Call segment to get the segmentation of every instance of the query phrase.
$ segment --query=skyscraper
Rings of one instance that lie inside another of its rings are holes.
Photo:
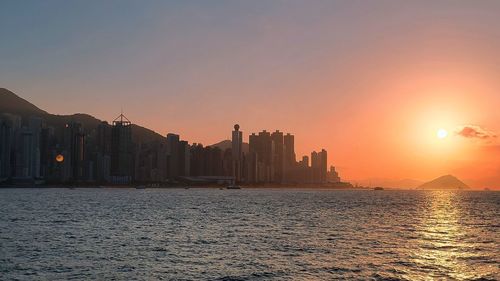
[[[327,162],[327,151],[324,149],[322,149],[320,153],[319,151],[320,163],[320,182],[322,183],[326,183],[327,181],[327,171],[328,167]]]
[[[283,147],[284,153],[283,151],[284,156],[283,173],[283,178],[285,182],[288,182],[293,181],[294,175],[294,171],[296,167],[296,157],[294,149],[294,136],[289,133],[287,133],[284,137],[284,149]]]
[[[292,167],[295,165],[296,161],[296,157],[294,149],[294,136],[289,133],[287,133],[284,137],[284,157],[285,167]]]
[[[255,153],[257,161],[257,182],[274,182],[274,144],[271,137],[271,134],[265,130],[264,130],[257,135],[253,133],[249,138],[249,147],[250,153]]]
[[[132,141],[131,122],[121,113],[113,122],[111,133],[111,182],[119,184],[127,184],[131,182],[133,177],[133,152]]]
[[[100,182],[107,182],[110,180],[111,166],[111,128],[109,124],[104,121],[99,124],[97,128],[96,141],[96,179]]]
[[[273,169],[274,175],[273,177],[275,182],[280,183],[283,181],[284,161],[284,142],[283,133],[278,130],[277,130],[271,134],[271,138],[274,145],[273,156]]]
[[[12,122],[8,119],[0,116],[0,181],[11,177],[11,157],[12,141],[13,133]]]
[[[323,149],[319,152],[312,151],[311,156],[312,178],[313,183],[326,183],[327,181],[327,150]]]
[[[167,174],[168,178],[172,180],[176,178],[180,175],[180,157],[179,152],[180,140],[180,136],[172,133],[168,133],[166,138],[167,144]]]
[[[33,143],[33,132],[27,128],[23,126],[19,131],[16,138],[15,161],[15,178],[18,180],[32,180],[34,175],[33,174],[33,162],[34,158]]]
[[[85,136],[81,123],[72,122],[65,125],[64,132],[64,151],[65,149],[64,157],[65,159],[63,165],[63,181],[82,181],[84,173],[84,165],[83,161],[85,160]]]
[[[242,148],[242,133],[243,132],[239,131],[240,127],[237,123],[234,126],[234,131],[232,131],[232,175],[237,182],[241,181],[242,169],[242,159],[243,155]]]
[[[178,149],[179,151],[179,175],[182,176],[189,176],[190,174],[190,149],[189,145],[187,141],[181,141],[180,140]]]

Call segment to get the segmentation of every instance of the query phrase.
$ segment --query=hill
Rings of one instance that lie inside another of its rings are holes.
[[[470,187],[463,182],[457,178],[451,175],[445,175],[425,183],[419,186],[418,189],[469,189]]]
[[[0,112],[5,113],[10,113],[22,116],[28,116],[26,115],[35,116],[42,116],[48,114],[48,113],[42,110],[24,99],[21,98],[14,93],[4,88],[0,88]]]
[[[213,147],[217,147],[223,151],[229,148],[232,148],[232,144],[231,140],[224,140],[220,142],[209,146]],[[242,144],[242,149],[243,153],[248,153],[249,151],[249,144],[244,142]]]
[[[4,88],[0,88],[0,113],[8,113],[17,115],[24,119],[31,117],[40,117],[50,126],[58,128],[62,127],[69,122],[77,122],[82,124],[85,130],[89,131],[95,129],[102,121],[88,114],[80,113],[69,115],[59,115],[51,114],[41,109],[10,91]],[[164,141],[165,138],[159,134],[151,130],[135,124],[132,124],[132,138],[135,143],[145,143],[153,141]]]

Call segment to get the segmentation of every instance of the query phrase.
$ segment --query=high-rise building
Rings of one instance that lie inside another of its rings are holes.
[[[96,132],[96,159],[95,172],[96,178],[98,182],[109,182],[111,173],[111,126],[107,122],[103,121],[98,126]]]
[[[30,117],[28,127],[31,132],[33,137],[32,142],[32,156],[33,158],[31,162],[32,168],[31,168],[34,178],[41,178],[41,155],[40,140],[42,128],[42,119],[38,117]]]
[[[15,178],[19,180],[33,180],[34,175],[33,170],[34,153],[33,146],[33,132],[27,128],[23,126],[19,131],[16,138],[15,161]]]
[[[179,165],[180,161],[179,149],[180,143],[180,136],[172,133],[168,133],[166,138],[167,146],[167,174],[168,178],[172,180],[180,176],[180,169]]]
[[[326,183],[327,181],[327,171],[328,167],[327,162],[328,164],[327,155],[327,151],[324,149],[322,149],[320,153],[319,151],[320,163],[320,182],[322,183]]]
[[[256,135],[255,132],[251,134],[249,138],[249,149],[250,153],[255,153],[257,161],[257,173],[256,177],[258,182],[272,182],[274,176],[273,165],[274,145],[270,133],[265,130]]]
[[[64,130],[64,149],[63,176],[62,181],[71,181],[76,182],[84,180],[84,171],[85,149],[85,136],[81,123],[71,122],[66,124]]]
[[[4,180],[11,177],[11,159],[12,147],[13,133],[12,122],[7,118],[0,116],[0,181]]]
[[[294,166],[296,162],[296,157],[294,149],[294,136],[289,133],[287,133],[284,137],[284,156],[285,168],[290,168]]]
[[[127,184],[131,182],[133,178],[133,148],[132,137],[131,122],[121,113],[113,122],[111,133],[111,182],[118,184]]]
[[[243,156],[242,147],[243,140],[242,133],[243,132],[239,131],[240,127],[237,123],[234,126],[234,131],[232,131],[232,175],[237,182],[241,181],[242,172],[243,166],[242,160]]]
[[[190,149],[189,145],[187,141],[181,141],[180,140],[178,149],[179,151],[179,175],[182,176],[189,176],[190,174]]]
[[[279,183],[283,182],[284,162],[284,140],[283,133],[278,130],[277,130],[271,134],[271,138],[274,146],[273,155],[273,170],[274,174],[273,176],[274,182]]]
[[[312,151],[311,156],[312,179],[313,183],[326,183],[327,181],[327,151],[323,149],[319,152]]]

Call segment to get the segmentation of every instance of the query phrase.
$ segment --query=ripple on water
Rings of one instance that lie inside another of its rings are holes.
[[[0,279],[81,280],[97,279],[102,280],[298,280],[416,280],[439,279],[470,280],[499,280],[499,192],[464,192],[391,191],[379,193],[367,191],[347,191],[248,189],[228,193],[213,189],[154,189],[138,191],[134,189],[0,189]]]

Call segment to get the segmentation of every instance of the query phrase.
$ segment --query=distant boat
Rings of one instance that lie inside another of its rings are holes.
[[[384,190],[384,188],[382,187],[376,187],[372,190],[377,190],[375,191],[380,190]]]
[[[144,185],[139,185],[134,188],[138,189],[146,189],[146,186]]]
[[[226,187],[228,188],[226,189],[241,189],[241,186],[237,185],[230,185]]]

